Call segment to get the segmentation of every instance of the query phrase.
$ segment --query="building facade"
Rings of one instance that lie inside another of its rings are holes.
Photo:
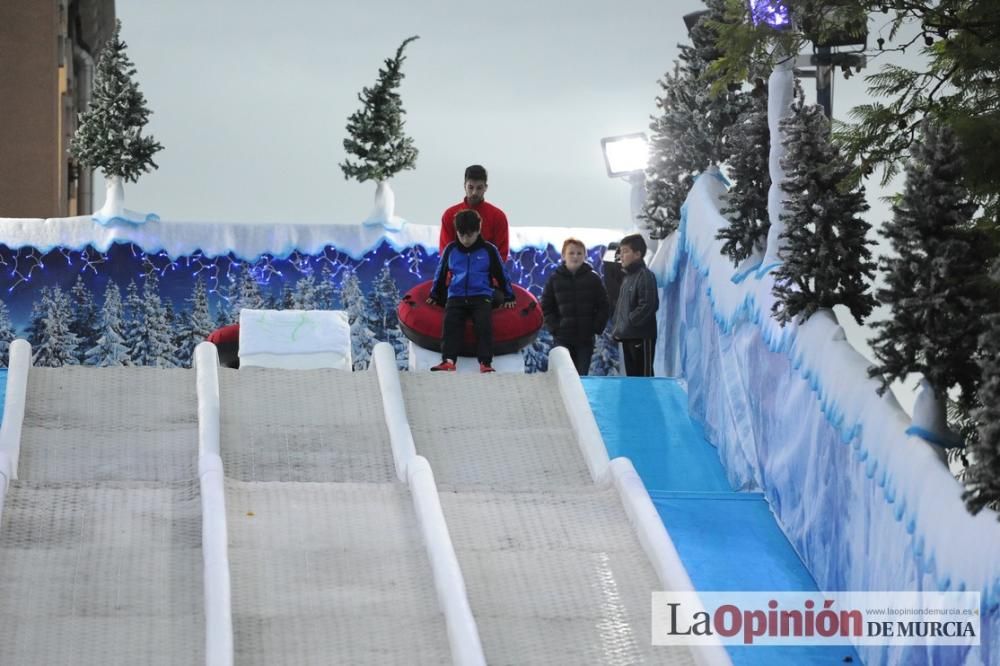
[[[0,217],[61,217],[91,213],[93,197],[93,176],[88,170],[80,168],[68,153],[69,143],[76,129],[77,117],[89,104],[97,54],[113,31],[115,16],[114,0],[3,0],[0,4],[0,177]]]

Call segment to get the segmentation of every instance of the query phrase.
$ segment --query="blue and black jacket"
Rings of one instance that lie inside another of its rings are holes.
[[[443,252],[435,276],[430,295],[437,303],[444,304],[448,298],[493,297],[495,285],[503,292],[505,302],[515,301],[515,297],[508,277],[496,246],[480,238],[468,248],[457,241],[449,243]],[[449,273],[451,277],[450,282],[446,281]]]

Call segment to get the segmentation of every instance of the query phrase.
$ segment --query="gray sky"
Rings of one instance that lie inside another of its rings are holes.
[[[490,169],[489,199],[505,209],[512,225],[622,227],[628,225],[628,185],[606,176],[600,138],[647,129],[659,89],[657,81],[677,55],[676,43],[687,39],[682,14],[704,8],[700,1],[620,0],[616,2],[521,0],[481,5],[445,0],[427,2],[319,0],[288,0],[280,5],[260,0],[169,1],[117,0],[116,6],[141,87],[154,114],[147,129],[166,147],[157,158],[160,169],[126,188],[127,206],[177,220],[359,223],[370,212],[375,184],[345,181],[340,169],[347,116],[360,107],[357,92],[374,82],[379,67],[407,35],[421,35],[408,47],[401,93],[407,114],[406,130],[420,151],[416,169],[395,176],[396,213],[412,222],[436,224],[445,207],[461,199],[464,167],[478,162]]]

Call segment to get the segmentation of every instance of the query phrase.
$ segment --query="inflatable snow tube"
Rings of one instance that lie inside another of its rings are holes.
[[[537,300],[530,292],[514,284],[515,308],[495,308],[492,314],[494,355],[513,353],[532,343],[543,323],[541,309]],[[430,305],[426,303],[433,281],[428,281],[417,285],[405,294],[399,304],[397,311],[401,329],[406,337],[422,348],[437,352],[441,351],[441,340],[444,312],[444,308],[439,305]],[[460,356],[475,357],[475,337],[471,319],[467,321]]]
[[[222,327],[209,334],[207,341],[213,343],[217,348],[220,366],[230,368],[239,368],[239,323]]]

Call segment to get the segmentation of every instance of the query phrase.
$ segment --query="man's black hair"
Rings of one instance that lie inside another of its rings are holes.
[[[647,245],[641,234],[632,234],[622,238],[619,244],[621,246],[628,246],[633,251],[644,257],[647,250]]]
[[[455,229],[458,234],[466,235],[480,230],[481,226],[481,219],[479,214],[475,211],[470,209],[465,209],[456,214],[454,221]]]
[[[480,181],[487,182],[487,170],[481,165],[475,164],[466,168],[464,178],[465,181]]]

